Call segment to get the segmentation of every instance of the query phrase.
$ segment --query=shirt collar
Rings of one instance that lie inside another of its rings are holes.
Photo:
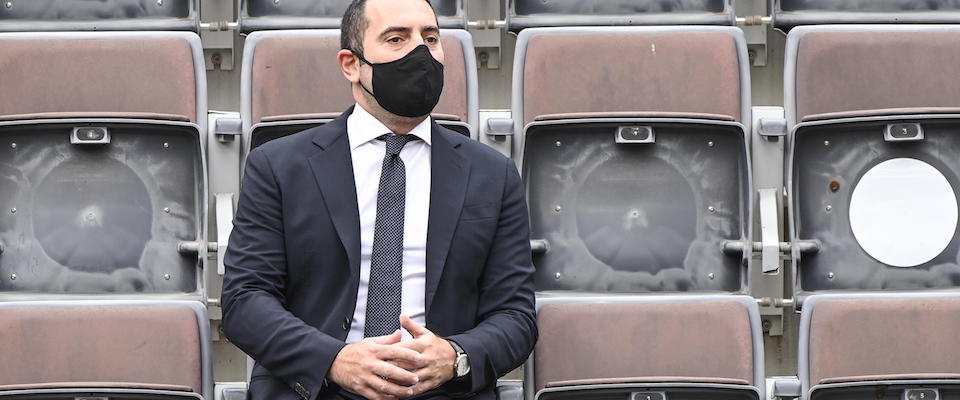
[[[347,132],[351,149],[355,149],[361,145],[376,139],[382,135],[391,133],[390,129],[372,115],[361,106],[356,104],[352,113],[348,118],[347,123]],[[431,145],[431,117],[427,117],[419,124],[408,133],[416,136],[428,145]]]

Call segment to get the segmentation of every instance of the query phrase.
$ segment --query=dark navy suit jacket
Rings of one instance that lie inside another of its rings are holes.
[[[249,388],[250,399],[334,399],[342,389],[325,378],[348,333],[357,298],[360,266],[359,216],[346,121],[352,109],[327,124],[263,144],[248,155],[239,202],[225,260],[226,270],[223,289],[223,327],[226,337],[256,361]],[[493,399],[496,379],[522,364],[532,349],[537,337],[534,306],[533,269],[530,255],[528,214],[521,180],[513,162],[488,147],[433,123],[432,128],[431,165],[431,190],[426,251],[426,327],[434,333],[458,342],[469,356],[472,372],[465,378],[451,381],[429,395],[435,397],[471,397]]]

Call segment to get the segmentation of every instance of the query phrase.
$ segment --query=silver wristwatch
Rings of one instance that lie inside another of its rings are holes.
[[[455,373],[455,377],[458,378],[462,377],[466,375],[470,372],[470,367],[469,360],[467,355],[461,346],[452,340],[448,340],[448,341],[456,352],[456,357],[454,367]]]

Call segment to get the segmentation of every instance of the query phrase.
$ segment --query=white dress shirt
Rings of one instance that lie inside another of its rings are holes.
[[[405,166],[406,174],[403,244],[402,295],[401,312],[419,324],[425,325],[426,242],[430,196],[431,170],[431,120],[429,116],[409,133],[422,139],[408,142],[402,149],[399,155]],[[364,332],[371,259],[377,210],[377,199],[383,161],[386,151],[385,142],[376,138],[391,131],[358,104],[347,120],[347,129],[358,201],[360,232],[360,278],[356,306],[346,343],[354,343],[364,338]],[[404,337],[409,339],[409,334],[404,331]]]

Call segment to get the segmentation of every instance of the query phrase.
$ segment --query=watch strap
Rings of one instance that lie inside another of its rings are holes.
[[[466,353],[463,349],[459,344],[452,340],[448,339],[446,339],[451,345],[454,349],[457,354],[457,355],[464,354]]]
[[[447,339],[448,343],[452,346],[456,353],[454,365],[454,379],[460,379],[465,376],[469,373],[469,363],[467,354],[464,350],[459,344],[452,340]]]

